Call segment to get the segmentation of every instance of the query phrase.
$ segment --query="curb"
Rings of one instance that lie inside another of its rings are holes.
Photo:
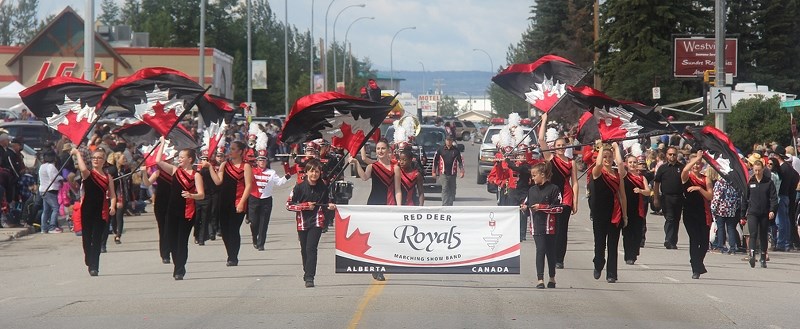
[[[27,228],[23,227],[17,228],[0,228],[0,242],[11,241],[33,233],[35,228],[31,227]]]

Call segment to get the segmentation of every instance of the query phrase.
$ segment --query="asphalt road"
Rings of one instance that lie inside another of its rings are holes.
[[[185,281],[172,280],[172,265],[162,265],[157,252],[155,220],[151,214],[127,218],[122,245],[108,244],[108,252],[101,256],[100,277],[90,277],[84,265],[80,239],[73,234],[36,234],[0,244],[0,328],[423,328],[622,328],[800,328],[800,318],[797,314],[800,271],[800,253],[772,253],[768,269],[751,269],[740,255],[709,254],[705,261],[709,271],[699,280],[691,280],[686,232],[682,229],[678,251],[663,249],[663,218],[649,215],[648,241],[636,265],[620,265],[618,283],[612,284],[592,278],[592,237],[585,199],[580,205],[580,212],[572,217],[565,269],[557,271],[558,289],[535,290],[534,244],[530,239],[522,244],[522,275],[386,275],[386,282],[376,282],[367,274],[334,274],[333,233],[322,235],[316,288],[304,288],[293,215],[282,207],[291,186],[278,187],[266,251],[260,252],[251,247],[249,227],[242,226],[243,243],[238,267],[225,267],[225,251],[220,238],[201,247],[191,243]],[[493,205],[495,198],[475,182],[477,146],[466,145],[467,178],[458,180],[457,205]],[[366,202],[369,182],[357,182],[353,204]],[[431,195],[428,204],[441,202],[437,195]]]

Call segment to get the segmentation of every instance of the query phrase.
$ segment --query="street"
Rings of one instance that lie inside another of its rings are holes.
[[[157,249],[157,233],[151,206],[143,216],[127,217],[121,245],[109,241],[108,252],[101,255],[99,277],[90,277],[83,263],[81,238],[71,233],[30,235],[0,244],[0,328],[426,328],[728,328],[734,326],[749,328],[800,328],[797,315],[800,268],[800,252],[773,252],[767,269],[750,268],[740,255],[708,254],[705,262],[710,272],[692,281],[685,229],[681,227],[678,250],[663,249],[663,217],[648,214],[647,244],[635,265],[625,265],[620,252],[619,281],[614,284],[592,278],[593,247],[591,225],[583,190],[579,213],[571,218],[565,269],[557,271],[557,289],[535,289],[535,247],[531,238],[522,243],[522,275],[409,275],[387,274],[385,283],[374,281],[369,274],[334,274],[334,233],[322,234],[316,288],[304,288],[294,215],[283,206],[293,183],[276,188],[266,251],[260,252],[251,247],[249,226],[242,225],[242,246],[237,267],[225,267],[225,249],[220,238],[201,247],[190,242],[186,277],[182,282],[172,279],[173,264],[162,265]],[[494,195],[487,193],[485,185],[476,185],[477,146],[465,144],[466,178],[459,180],[455,205],[495,205]],[[371,183],[348,178],[356,184],[351,204],[365,204]],[[426,205],[439,205],[438,193],[427,198]]]

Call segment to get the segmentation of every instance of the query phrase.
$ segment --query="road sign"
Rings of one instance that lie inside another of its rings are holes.
[[[255,102],[245,102],[246,106],[243,111],[246,118],[247,117],[252,117],[256,116],[257,111],[257,107]]]
[[[661,98],[661,92],[660,87],[653,87],[652,90],[652,98],[655,100],[657,100]]]
[[[709,109],[709,113],[730,113],[732,108],[731,99],[731,87],[711,87],[710,91],[708,96],[710,104]]]
[[[783,108],[800,107],[800,100],[791,100],[789,101],[784,101],[780,103],[780,107]]]

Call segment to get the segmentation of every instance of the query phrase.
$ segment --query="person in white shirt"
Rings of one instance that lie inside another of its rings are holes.
[[[59,175],[58,170],[54,164],[56,156],[54,152],[47,152],[42,157],[43,163],[39,168],[38,177],[39,175],[39,192],[42,196],[43,200],[43,210],[41,220],[41,233],[61,233],[62,229],[58,227],[57,223],[59,211],[58,192],[62,186],[63,177]]]
[[[248,211],[247,216],[250,221],[250,225],[254,248],[260,251],[265,251],[266,236],[271,215],[273,202],[273,187],[285,184],[291,176],[290,175],[280,176],[273,170],[268,167],[268,154],[266,149],[267,141],[266,133],[262,132],[257,134],[256,148],[257,152],[256,159],[256,166],[252,168],[253,181],[248,202]]]

